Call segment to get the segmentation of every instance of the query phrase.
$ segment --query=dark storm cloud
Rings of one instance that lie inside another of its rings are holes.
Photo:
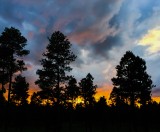
[[[107,0],[109,1],[104,0],[100,1],[94,0],[90,0],[85,2],[77,0],[73,1],[69,1],[59,0],[55,1],[51,0],[46,1],[42,0],[37,0],[33,1],[29,0],[28,1],[24,0],[19,1],[17,0],[12,0],[11,2],[8,0],[2,0],[0,3],[1,9],[0,7],[1,15],[0,17],[6,22],[2,22],[6,27],[9,22],[9,26],[13,26],[20,29],[25,36],[27,37],[28,41],[28,48],[32,51],[28,58],[29,59],[37,64],[39,64],[37,60],[39,60],[46,46],[47,42],[47,38],[56,30],[61,30],[66,35],[75,40],[74,44],[81,45],[82,48],[85,47],[86,43],[96,43],[96,41],[100,41],[100,39],[104,39],[108,31],[101,31],[102,27],[107,25],[107,21],[117,12],[121,3],[121,0],[113,0],[115,1]],[[78,37],[83,40],[78,42]],[[97,31],[96,35],[92,33]],[[96,40],[91,41],[92,38]],[[76,49],[77,54],[81,52],[79,51],[78,53]],[[101,24],[99,28],[99,23]],[[4,28],[0,30],[2,31],[4,29]],[[83,44],[80,43],[83,42]]]
[[[31,56],[36,56],[31,58],[31,61],[39,60],[40,55],[37,55],[43,53],[47,43],[47,37],[51,35],[52,32],[56,30],[60,30],[71,39],[71,43],[75,44],[80,45],[81,48],[88,48],[89,52],[94,52],[101,57],[106,54],[106,52],[116,47],[122,46],[123,41],[126,41],[122,34],[128,34],[128,36],[136,38],[143,33],[146,29],[136,30],[133,29],[135,25],[141,23],[149,17],[152,16],[155,9],[154,7],[160,3],[157,1],[153,2],[150,0],[146,3],[142,0],[141,4],[135,4],[135,0],[131,2],[127,0],[103,0],[99,1],[95,0],[89,0],[85,2],[77,0],[73,1],[58,0],[56,1],[50,0],[46,1],[42,0],[37,0],[33,1],[29,0],[28,1],[24,0],[19,1],[17,0],[12,0],[11,2],[8,0],[1,0],[0,3],[1,18],[5,27],[9,22],[9,25],[17,27],[21,30],[27,35],[32,32],[33,36],[29,42],[29,46],[28,46],[31,50]],[[138,13],[133,11],[137,9]],[[29,25],[31,27],[28,29]]]
[[[100,59],[101,58],[109,59],[112,57],[108,55],[110,54],[109,53],[108,51],[112,50],[113,47],[119,48],[123,46],[123,42],[121,37],[120,34],[118,34],[114,36],[110,36],[106,37],[106,39],[102,42],[98,42],[93,45],[92,46],[92,51],[93,49],[92,53],[94,53],[91,55],[95,54],[95,56],[98,55]]]
[[[0,30],[3,30],[4,28],[4,26],[10,26],[12,24],[16,25],[20,25],[21,24],[23,20],[23,15],[22,17],[21,12],[18,7],[17,9],[16,6],[14,3],[10,2],[7,0],[1,0],[0,3],[0,19],[3,20],[3,23],[0,24],[4,24],[0,26]]]

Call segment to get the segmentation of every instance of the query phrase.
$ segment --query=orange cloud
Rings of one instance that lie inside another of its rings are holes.
[[[29,33],[28,31],[27,38],[31,40],[32,38],[33,40],[34,34],[31,30]]]

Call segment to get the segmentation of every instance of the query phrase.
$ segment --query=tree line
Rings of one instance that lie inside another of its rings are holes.
[[[71,50],[72,45],[65,35],[59,31],[55,31],[48,39],[48,44],[41,60],[40,61],[42,68],[37,70],[38,79],[34,83],[39,86],[40,90],[41,91],[35,92],[31,95],[31,100],[30,105],[39,106],[45,105],[50,106],[55,106],[57,107],[62,106],[66,108],[70,108],[81,107],[85,108],[88,107],[100,106],[105,108],[107,104],[105,97],[101,97],[97,103],[95,97],[97,85],[94,84],[94,80],[93,76],[89,72],[84,79],[83,77],[78,83],[74,76],[68,74],[72,69],[70,65],[77,57]],[[27,44],[27,40],[21,33],[18,29],[12,27],[10,28],[5,28],[0,37],[0,82],[1,86],[0,95],[0,105],[11,104],[18,106],[28,105],[28,100],[29,94],[28,92],[29,88],[29,84],[26,80],[22,75],[23,71],[28,70],[25,64],[24,57],[29,54],[29,50],[26,50],[25,47]],[[145,60],[135,55],[131,51],[127,51],[121,59],[119,65],[116,66],[116,70],[117,72],[116,77],[112,78],[113,86],[114,86],[110,95],[111,106],[115,107],[124,106],[128,106],[133,108],[137,107],[138,104],[143,107],[153,102],[151,98],[151,91],[155,86],[151,80],[151,76],[147,74]],[[4,94],[8,90],[8,100],[5,99]],[[82,101],[79,105],[77,101],[80,97]],[[20,73],[18,75],[15,73]]]

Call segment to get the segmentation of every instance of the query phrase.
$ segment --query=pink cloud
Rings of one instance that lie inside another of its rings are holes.
[[[86,43],[87,41],[90,42],[88,41],[96,42],[97,40],[97,34],[94,32],[90,30],[87,30],[87,31],[76,33],[73,34],[69,36],[70,40],[79,44],[83,44],[82,45]]]
[[[32,40],[34,36],[34,34],[31,30],[29,33],[28,31],[27,38],[31,40]]]
[[[46,29],[44,28],[40,28],[39,32],[43,34],[46,33]]]
[[[32,64],[28,63],[26,64],[27,70],[31,71],[29,70],[33,70],[34,66]]]

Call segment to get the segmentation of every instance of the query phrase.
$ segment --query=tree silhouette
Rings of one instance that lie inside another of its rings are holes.
[[[3,106],[6,102],[6,100],[3,94],[4,94],[4,91],[2,90],[0,90],[0,106]]]
[[[1,95],[0,99],[1,97],[3,103],[3,99],[5,99],[3,94],[6,92],[5,85],[7,82],[8,84],[9,78],[8,69],[7,69],[9,65],[8,58],[9,60],[8,48],[6,48],[1,42],[0,45],[0,78],[1,88],[1,92],[0,97]]]
[[[151,90],[154,86],[152,83],[151,77],[147,74],[146,69],[146,64],[144,60],[139,57],[134,55],[131,51],[127,51],[125,55],[122,58],[119,65],[116,66],[117,74],[115,78],[112,78],[112,80],[114,87],[111,93],[110,98],[111,100],[116,102],[117,103],[125,103],[129,104],[133,107],[134,107],[136,102],[138,102],[142,105],[144,106],[145,105],[151,100]]]
[[[7,61],[7,65],[5,65],[5,71],[6,69],[9,77],[9,81],[8,98],[8,102],[10,102],[10,95],[12,84],[12,78],[14,73],[18,71],[21,71],[26,70],[24,60],[23,62],[22,57],[30,53],[29,52],[29,51],[24,49],[26,45],[27,40],[26,39],[26,38],[22,36],[19,30],[12,27],[10,28],[5,28],[4,31],[0,37],[0,44],[1,44],[0,48],[2,48],[1,50],[5,49],[5,53],[2,53],[5,60],[4,65]],[[4,85],[4,81],[3,79],[3,83]],[[4,74],[5,76],[5,73]]]
[[[126,99],[122,97],[121,96],[120,92],[121,90],[115,87],[113,87],[113,89],[110,95],[110,99],[112,103],[112,105],[119,107],[126,105],[128,103],[124,100]]]
[[[36,105],[41,105],[42,104],[41,91],[37,92],[34,92],[31,97],[31,103],[29,104]]]
[[[12,84],[11,97],[11,101],[17,105],[24,105],[28,103],[27,99],[29,96],[28,92],[29,88],[29,83],[27,83],[25,77],[23,77],[20,75],[18,75],[15,79],[15,80]]]
[[[93,105],[94,100],[95,102],[94,96],[96,92],[97,85],[94,85],[93,82],[94,79],[90,73],[88,73],[85,79],[84,77],[80,82],[79,84],[81,91],[81,96],[83,97],[84,101],[85,107],[88,105]]]
[[[99,111],[105,111],[107,108],[107,101],[105,97],[103,96],[101,97],[100,98],[97,103],[96,106]]]
[[[67,100],[72,101],[72,108],[74,104],[74,102],[76,99],[80,94],[80,90],[78,86],[77,85],[77,81],[74,77],[70,77],[68,84],[65,89],[65,94],[67,97],[66,96]]]
[[[101,97],[100,98],[97,103],[101,106],[102,106],[102,107],[107,105],[107,102],[105,97],[103,96]]]
[[[70,47],[71,49],[71,44],[66,37],[59,31],[57,31],[53,33],[49,39],[48,37],[49,43],[46,49],[46,52],[43,54],[44,58],[40,61],[43,68],[36,71],[39,76],[39,79],[34,83],[38,84],[41,89],[53,98],[54,102],[59,105],[61,102],[62,104],[64,89],[64,85],[66,80],[68,80],[68,75],[67,77],[66,72],[70,72],[72,69],[69,65],[71,62],[75,60],[76,56],[71,52]]]

